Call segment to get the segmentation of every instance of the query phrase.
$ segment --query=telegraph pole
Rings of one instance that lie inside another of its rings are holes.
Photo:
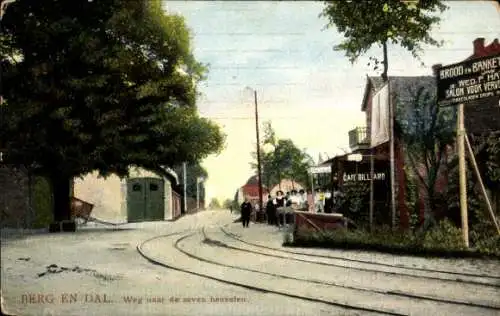
[[[256,134],[257,150],[257,159],[258,175],[259,197],[259,211],[260,213],[263,209],[263,200],[262,183],[261,174],[262,176],[261,167],[260,142],[259,133],[259,124],[258,111],[257,92],[258,91],[254,90],[255,113]]]
[[[185,161],[183,164],[183,199],[184,209],[184,213],[186,213],[188,212],[187,207],[187,165]]]

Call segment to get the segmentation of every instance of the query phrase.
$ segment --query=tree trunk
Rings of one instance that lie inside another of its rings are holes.
[[[387,82],[388,80],[388,60],[387,45],[387,41],[384,41],[383,46],[383,72],[381,76],[384,82]]]
[[[70,199],[70,187],[71,177],[58,174],[53,174],[50,178],[52,186],[54,199],[53,208],[54,222],[59,222],[65,220],[71,220]]]

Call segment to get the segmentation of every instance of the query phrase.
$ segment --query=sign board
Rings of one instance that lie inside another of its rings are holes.
[[[468,60],[463,62],[442,67],[438,71],[438,101],[439,105],[444,106],[455,105],[461,103],[466,103],[486,98],[495,97],[500,98],[500,53],[495,55]]]
[[[374,95],[372,99],[371,126],[371,148],[382,144],[388,142],[390,138],[389,123],[389,88],[388,83]]]
[[[350,161],[361,162],[363,159],[363,155],[361,154],[351,154],[347,156],[347,160]]]
[[[309,168],[309,173],[314,174],[322,174],[331,173],[331,167],[329,166],[315,166],[317,167],[313,167]]]
[[[355,173],[351,174],[347,173],[343,173],[343,180],[344,182],[355,181],[370,181],[371,177],[371,173]],[[386,174],[383,172],[378,172],[373,174],[373,180],[376,181],[385,181],[386,179]]]

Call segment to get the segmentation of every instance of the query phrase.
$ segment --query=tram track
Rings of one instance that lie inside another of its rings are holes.
[[[344,285],[337,283],[311,279],[300,278],[287,275],[266,272],[260,270],[241,267],[223,263],[213,260],[200,257],[193,254],[179,247],[178,244],[181,240],[176,242],[175,246],[177,250],[197,260],[229,268],[238,269],[261,274],[285,279],[289,279],[309,283],[319,284],[328,286],[341,288],[365,292],[402,297],[420,300],[424,300],[448,304],[460,305],[474,307],[496,310],[500,311],[500,305],[493,305],[483,304],[467,301],[454,300],[405,292],[401,291],[381,290],[370,288],[355,286]],[[201,230],[204,236],[204,241],[220,247],[226,247],[219,242],[208,237],[204,229]],[[234,247],[228,246],[227,248],[231,250],[235,250]],[[257,254],[252,251],[248,251],[248,253]],[[256,253],[264,256],[267,254],[261,253]],[[245,252],[245,250],[237,249],[236,250]]]
[[[325,300],[320,298],[316,298],[303,295],[299,295],[278,290],[269,289],[245,283],[226,279],[213,276],[206,273],[197,272],[192,269],[177,266],[164,262],[164,261],[146,253],[144,246],[148,243],[158,239],[172,237],[173,237],[182,233],[174,233],[176,234],[171,234],[156,236],[148,239],[138,244],[136,248],[139,254],[145,259],[151,263],[162,267],[170,269],[223,283],[224,284],[231,285],[247,289],[255,292],[273,294],[296,299],[333,306],[355,311],[368,312],[383,315],[406,316],[409,314],[383,309],[371,308],[357,304],[353,304],[330,300]],[[181,253],[185,253],[177,246],[181,241],[194,235],[198,232],[191,232],[175,240],[174,243],[174,248]],[[186,255],[191,258],[192,258],[192,255]]]
[[[500,289],[500,276],[493,276],[484,274],[464,273],[435,269],[431,269],[398,265],[397,266],[379,262],[341,257],[340,256],[320,255],[297,251],[291,251],[273,247],[266,246],[255,243],[249,242],[232,233],[227,231],[222,227],[219,229],[229,238],[250,246],[275,252],[291,255],[308,256],[306,257],[343,261],[389,268],[396,270],[405,270],[446,275],[454,276],[451,278],[442,277],[383,270],[379,270],[375,268],[367,268],[350,266],[339,264],[297,258],[292,256],[286,256],[242,248],[228,245],[234,250],[267,255],[282,259],[310,263],[335,267],[347,268],[362,271],[375,272],[388,274],[424,278],[431,280],[436,280],[448,282],[454,282],[478,285]],[[496,283],[483,282],[466,279],[462,277],[489,279]]]

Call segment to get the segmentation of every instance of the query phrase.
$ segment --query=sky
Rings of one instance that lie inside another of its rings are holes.
[[[325,29],[326,19],[318,17],[323,7],[323,2],[301,1],[167,1],[163,3],[167,12],[183,15],[191,31],[193,52],[198,61],[209,65],[208,79],[201,84],[201,96],[198,103],[199,114],[218,123],[227,136],[224,150],[218,155],[212,155],[202,162],[209,175],[206,181],[206,202],[214,197],[222,200],[233,197],[236,191],[254,174],[250,166],[252,152],[256,146],[256,135],[253,91],[257,91],[260,127],[265,121],[270,121],[279,138],[288,138],[317,160],[320,153],[324,159],[343,153],[348,150],[348,131],[358,126],[364,126],[365,114],[360,110],[367,75],[376,76],[381,74],[368,66],[369,56],[381,57],[382,49],[376,46],[354,64],[350,63],[343,53],[331,49],[343,39],[335,28]],[[459,62],[472,55],[472,40],[482,36],[488,44],[500,36],[500,11],[493,1],[451,1],[446,3],[450,8],[443,13],[441,24],[433,29],[432,34],[437,39],[445,41],[442,48],[426,47],[422,56],[424,67],[406,51],[400,47],[388,45],[389,76],[415,76],[432,74],[431,66],[440,62],[444,65]]]

